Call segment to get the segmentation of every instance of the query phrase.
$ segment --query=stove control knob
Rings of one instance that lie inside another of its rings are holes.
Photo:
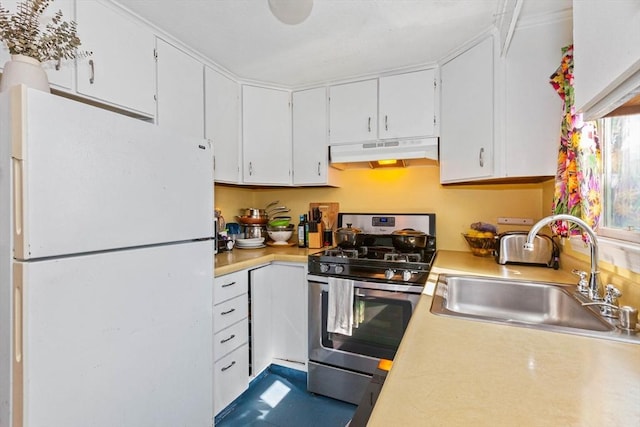
[[[412,272],[408,270],[404,270],[402,274],[403,281],[405,281],[405,282],[410,280],[412,276]]]
[[[328,264],[320,264],[320,272],[322,273],[326,273],[328,272],[330,268]]]
[[[387,269],[385,272],[385,278],[388,280],[392,279],[395,273],[394,270],[390,269]]]
[[[341,265],[336,265],[335,268],[335,272],[336,274],[340,274],[344,271],[344,267]]]

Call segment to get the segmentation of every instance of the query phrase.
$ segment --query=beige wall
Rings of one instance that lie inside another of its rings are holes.
[[[472,222],[481,221],[496,223],[499,216],[526,217],[536,220],[551,214],[554,186],[553,179],[537,184],[443,186],[439,184],[439,171],[437,167],[411,167],[404,169],[391,169],[383,170],[357,169],[341,171],[341,188],[267,188],[253,189],[235,186],[215,185],[215,207],[222,209],[227,221],[232,221],[240,208],[253,207],[264,207],[268,203],[276,200],[292,209],[291,215],[296,223],[299,214],[306,213],[310,202],[339,202],[341,212],[435,212],[437,216],[438,249],[468,251],[466,244],[460,233],[465,231]],[[623,291],[622,303],[640,307],[640,275],[616,266],[601,262],[603,283],[613,283]],[[589,270],[589,258],[570,250],[569,244],[561,246],[561,266],[565,271],[575,268]],[[499,231],[516,230],[528,230],[530,227],[499,226]]]
[[[439,249],[458,250],[468,250],[465,242],[461,235],[472,222],[482,221],[496,224],[497,218],[501,216],[533,218],[537,220],[549,213],[550,203],[543,203],[543,184],[445,186],[439,185],[439,168],[430,166],[384,169],[353,169],[340,172],[341,188],[272,188],[248,189],[239,187],[215,185],[215,206],[222,210],[226,220],[231,221],[240,208],[253,207],[263,208],[269,202],[277,200],[291,209],[291,216],[296,223],[299,215],[307,212],[309,202],[339,202],[341,212],[411,213],[426,212],[436,212],[436,225]],[[500,226],[499,231],[522,229],[514,226]]]

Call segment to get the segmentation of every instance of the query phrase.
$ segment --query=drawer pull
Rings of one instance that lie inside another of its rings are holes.
[[[221,287],[223,288],[231,286],[236,284],[235,280],[234,282],[227,283],[222,285]]]
[[[231,308],[231,309],[227,311],[221,312],[221,315],[226,315],[231,313],[235,311],[236,310],[235,308]]]
[[[222,368],[221,369],[222,373],[223,372],[229,369],[235,365],[236,363],[237,362],[233,361],[229,365]]]
[[[219,342],[222,344],[223,344],[235,338],[235,334],[232,334],[232,335],[225,339],[223,339]]]

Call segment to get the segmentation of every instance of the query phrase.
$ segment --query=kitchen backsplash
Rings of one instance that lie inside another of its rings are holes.
[[[277,200],[291,209],[292,220],[296,222],[299,214],[308,212],[310,202],[339,202],[341,212],[399,212],[406,213],[435,212],[439,249],[456,250],[468,250],[461,233],[468,229],[470,223],[478,221],[496,223],[498,217],[520,217],[538,219],[546,215],[551,204],[543,202],[544,184],[509,184],[473,186],[442,186],[439,182],[439,169],[435,167],[413,167],[404,169],[357,169],[341,171],[341,188],[320,187],[247,189],[243,187],[215,185],[215,206],[222,210],[227,222],[232,221],[240,209],[250,207],[262,208],[272,201]],[[501,226],[500,231],[523,229],[515,226]]]

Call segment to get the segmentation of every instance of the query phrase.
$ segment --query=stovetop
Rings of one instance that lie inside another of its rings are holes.
[[[338,217],[338,226],[349,223],[363,232],[358,241],[364,243],[360,246],[352,248],[342,248],[338,247],[327,249],[322,253],[310,255],[308,259],[308,272],[313,275],[347,278],[356,280],[398,284],[422,285],[426,282],[436,251],[435,226],[435,214],[362,214],[340,213]],[[393,247],[392,231],[409,228],[424,232],[430,236],[427,247],[406,252]]]
[[[399,252],[392,247],[362,247],[352,249],[330,248],[321,253],[310,255],[308,259],[308,269],[310,274],[380,282],[385,283],[400,283],[425,284],[436,250],[427,250],[419,252],[409,253]]]

